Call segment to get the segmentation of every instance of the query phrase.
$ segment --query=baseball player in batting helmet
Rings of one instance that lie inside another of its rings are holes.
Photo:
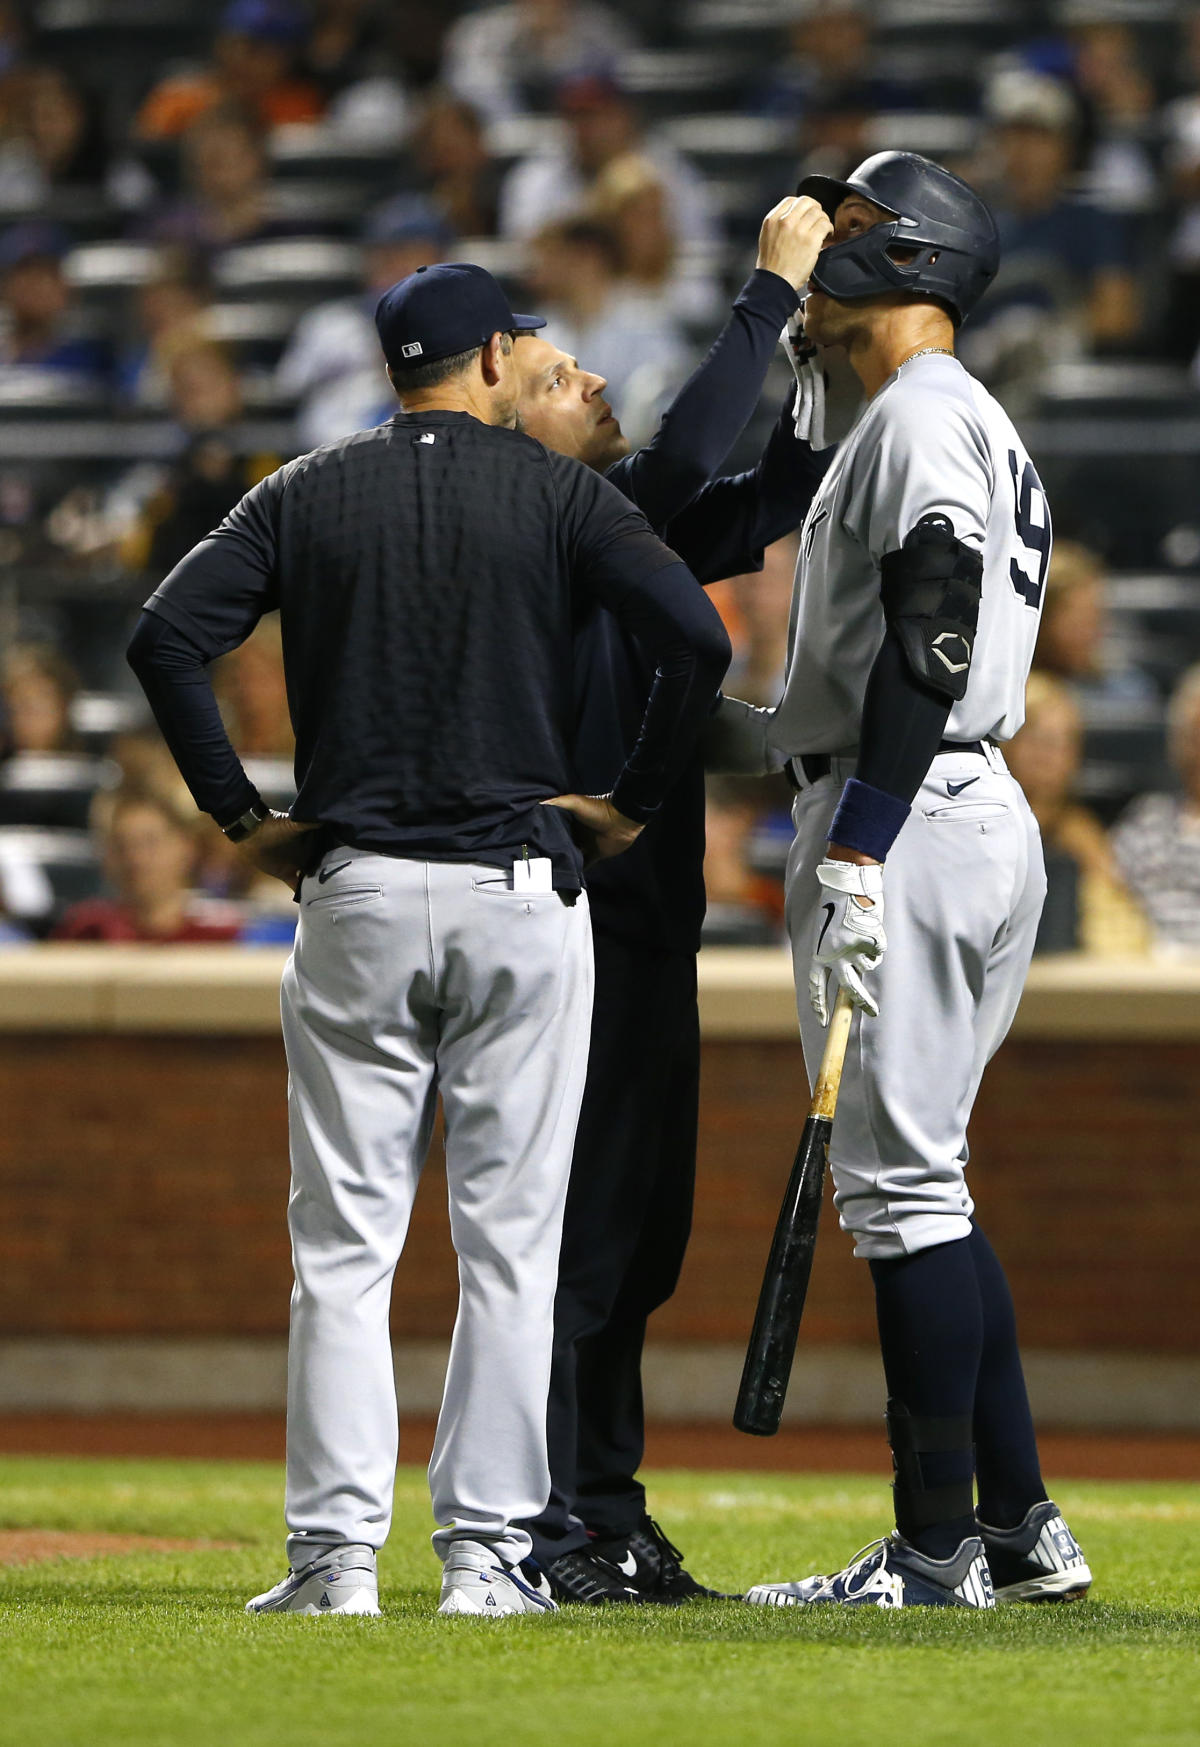
[[[773,712],[740,711],[766,765],[786,768],[796,789],[786,896],[806,1063],[815,1072],[835,988],[848,989],[857,1011],[829,1154],[840,1221],[871,1270],[888,1395],[886,1420],[894,1467],[895,1531],[841,1572],[753,1588],[748,1599],[770,1605],[991,1606],[994,1599],[1071,1599],[1087,1592],[1091,1573],[1043,1484],[1005,1275],[980,1226],[966,1181],[967,1121],[982,1072],[1007,1031],[1021,994],[1046,887],[1040,840],[1026,800],[1005,766],[1001,745],[1020,727],[1051,545],[1050,511],[1034,464],[1006,413],[955,358],[955,335],[998,269],[996,226],[981,197],[943,167],[911,152],[872,156],[844,181],[810,176],[800,185],[834,220],[833,235],[814,268],[803,321],[810,342],[844,348],[867,402],[825,476],[802,528],[784,695]]]

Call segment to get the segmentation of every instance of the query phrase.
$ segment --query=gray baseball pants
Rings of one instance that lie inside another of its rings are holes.
[[[966,1182],[968,1120],[984,1069],[1012,1024],[1027,974],[1046,888],[1040,833],[1023,794],[996,748],[938,754],[887,859],[884,877],[886,951],[880,967],[867,975],[880,1007],[878,1019],[855,1015],[828,1156],[841,1224],[855,1239],[857,1256],[893,1259],[969,1235],[973,1204]],[[814,1081],[825,1038],[808,999],[809,965],[822,918],[817,873],[844,779],[854,774],[855,758],[834,758],[832,772],[799,792],[793,804],[794,839],[787,868],[787,925],[792,944],[801,1034],[810,1081]]]
[[[562,1214],[586,1069],[592,994],[592,946],[586,895],[569,907],[555,892],[515,893],[510,874],[494,867],[406,860],[339,847],[303,882],[300,925],[282,985],[283,1029],[288,1061],[292,1180],[289,1217],[295,1275],[290,1324],[286,1504],[290,1564],[308,1563],[315,1543],[383,1544],[390,1526],[399,1429],[388,1325],[391,1289],[441,1092],[451,1229],[459,1267],[459,1307],[429,1476],[439,1557],[460,1537],[489,1544],[506,1563],[524,1558],[531,1542],[515,1524],[542,1511],[549,1495],[546,1412]]]

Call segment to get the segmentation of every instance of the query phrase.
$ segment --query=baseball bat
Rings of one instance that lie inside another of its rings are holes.
[[[815,1090],[779,1214],[762,1283],[733,1418],[735,1428],[757,1436],[772,1436],[779,1427],[812,1268],[830,1139],[853,1011],[850,995],[843,986],[838,993],[828,1030]]]

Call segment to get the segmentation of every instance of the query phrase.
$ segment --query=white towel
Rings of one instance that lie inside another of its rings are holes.
[[[825,448],[825,379],[817,346],[805,337],[802,321],[802,312],[798,311],[788,321],[781,338],[789,357],[798,384],[794,408],[795,434],[798,439],[807,441],[815,451]]]

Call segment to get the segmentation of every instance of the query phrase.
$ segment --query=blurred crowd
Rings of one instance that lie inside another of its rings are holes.
[[[1200,377],[1200,5],[1017,0],[1003,29],[982,8],[948,7],[944,38],[897,50],[903,0],[784,0],[748,9],[720,0],[232,0],[216,12],[179,0],[139,31],[135,9],[87,0],[65,10],[0,0],[0,411],[65,424],[61,458],[0,452],[0,938],[274,940],[288,937],[291,908],[246,885],[238,860],[195,812],[126,690],[116,654],[132,607],[253,483],[285,458],[391,415],[371,313],[381,289],[425,263],[477,258],[550,322],[548,335],[608,382],[607,394],[634,443],[644,441],[711,337],[749,264],[761,215],[807,170],[841,175],[881,143],[927,149],[980,187],[996,209],[1005,252],[1000,276],[960,338],[963,361],[1024,418],[1053,370],[1086,360],[1134,359]],[[1027,725],[1011,751],[1046,837],[1052,885],[1042,936],[1045,950],[1200,949],[1200,674],[1137,664],[1112,634],[1105,555],[1067,537],[1056,547]],[[786,788],[723,779],[710,785],[710,941],[771,942],[781,938],[781,864],[788,833]],[[762,573],[721,585],[718,600],[736,646],[727,690],[771,704],[782,679],[795,542],[770,548]],[[222,699],[240,752],[267,772],[259,783],[287,804],[291,746],[277,635],[265,626],[222,672]],[[1165,718],[1172,786],[1090,811],[1077,792],[1097,723]],[[980,53],[954,46],[957,14],[981,20]]]

